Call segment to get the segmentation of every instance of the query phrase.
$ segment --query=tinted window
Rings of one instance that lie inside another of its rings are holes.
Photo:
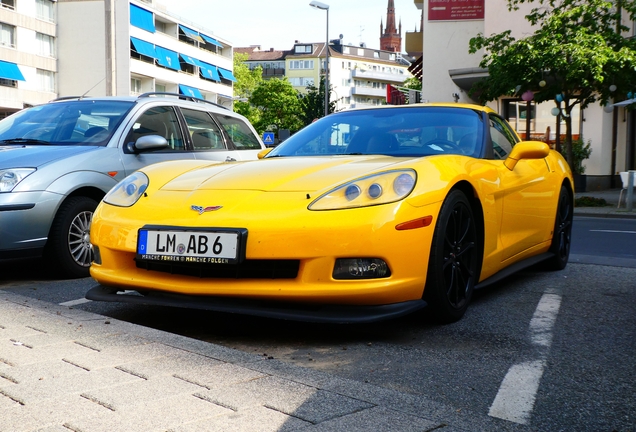
[[[41,144],[68,145],[106,145],[114,131],[131,108],[134,103],[121,101],[65,101],[42,105],[23,110],[5,119],[0,122],[0,140],[5,141],[24,139],[29,140],[38,140]]]
[[[183,114],[186,121],[193,145],[194,150],[202,150],[225,149],[225,146],[222,132],[207,112],[200,111],[181,108]]]
[[[489,116],[491,138],[493,147],[493,159],[505,159],[511,151],[513,146],[518,142],[518,138],[507,123],[502,119],[494,115]]]
[[[176,114],[173,107],[168,106],[152,107],[138,117],[128,134],[126,140],[127,143],[136,141],[139,137],[147,135],[158,135],[164,137],[168,142],[173,150],[183,151],[185,149]]]
[[[241,119],[230,116],[217,115],[216,118],[228,134],[237,150],[262,149],[261,145],[258,139],[251,130]]]
[[[273,150],[268,156],[290,156],[294,155],[311,156],[346,154],[377,154],[414,157],[445,154],[454,154],[476,156],[480,155],[483,145],[483,118],[481,113],[470,109],[449,107],[411,107],[407,108],[373,109],[343,112],[330,115],[306,127]]]

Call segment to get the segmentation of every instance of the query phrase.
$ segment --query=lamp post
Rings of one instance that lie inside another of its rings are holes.
[[[329,37],[328,33],[329,25],[329,5],[318,1],[313,0],[308,4],[312,7],[326,11],[326,41],[325,50],[326,54],[325,67],[325,81],[324,86],[325,90],[325,117],[329,114],[329,53]]]

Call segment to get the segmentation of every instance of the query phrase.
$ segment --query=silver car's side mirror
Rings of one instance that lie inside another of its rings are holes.
[[[146,135],[138,138],[136,142],[127,144],[127,148],[130,152],[134,153],[138,153],[150,151],[166,149],[170,148],[168,141],[164,137],[157,135]]]

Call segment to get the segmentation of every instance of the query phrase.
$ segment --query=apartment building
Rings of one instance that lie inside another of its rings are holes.
[[[202,98],[230,107],[233,99],[233,54],[231,44],[208,30],[169,14],[163,4],[153,0],[0,0],[0,118],[26,107],[46,102],[57,97],[84,95],[94,96],[115,95],[135,95],[150,91],[178,93]]]
[[[56,86],[57,60],[56,44],[57,28],[56,23],[55,2],[50,0],[0,0],[0,118],[3,118],[28,106],[40,104],[56,97]]]
[[[330,97],[336,103],[336,111],[350,108],[379,105],[386,102],[387,85],[400,86],[411,76],[408,71],[409,63],[402,58],[401,54],[396,52],[342,44],[340,39],[331,40],[329,47],[329,80],[332,91]],[[305,93],[309,85],[318,86],[325,71],[326,44],[322,42],[314,43],[296,41],[291,49],[282,51],[271,50],[262,52],[258,46],[234,49],[238,52],[248,53],[247,65],[252,69],[258,66],[263,67],[263,77],[286,77],[299,92]],[[275,64],[279,73],[275,75],[269,71]]]

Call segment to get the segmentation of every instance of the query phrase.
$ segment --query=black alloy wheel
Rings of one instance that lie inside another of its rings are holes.
[[[561,270],[565,268],[568,263],[571,243],[571,236],[573,217],[573,208],[572,195],[567,187],[562,186],[559,197],[556,214],[552,241],[550,251],[554,256],[547,261],[548,267],[553,270]]]
[[[476,224],[472,209],[464,193],[458,190],[454,190],[448,195],[441,209],[434,233],[429,261],[427,281],[424,293],[424,298],[430,306],[431,311],[440,322],[449,323],[461,319],[467,308],[478,278],[479,260],[481,256]]]

